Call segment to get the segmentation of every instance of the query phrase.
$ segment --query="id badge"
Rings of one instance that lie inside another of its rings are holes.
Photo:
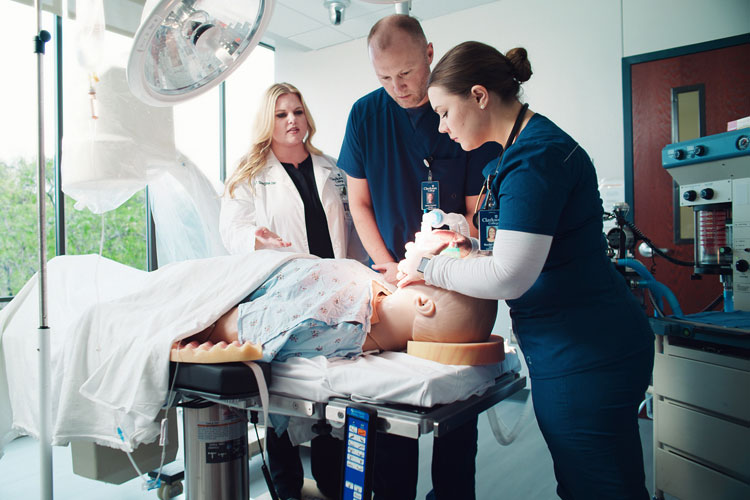
[[[439,181],[423,181],[421,184],[421,204],[423,210],[431,210],[439,208]]]
[[[479,210],[479,225],[478,229],[480,242],[480,250],[485,251],[492,251],[494,245],[497,229],[499,222],[499,210]]]

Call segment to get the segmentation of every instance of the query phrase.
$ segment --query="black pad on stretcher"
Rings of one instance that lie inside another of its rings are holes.
[[[200,396],[208,396],[221,399],[232,399],[253,396],[258,394],[258,386],[254,373],[248,366],[241,362],[210,364],[186,363],[180,363],[170,362],[170,385],[174,379],[174,390]],[[271,368],[270,363],[257,363],[264,375],[267,384],[270,384]]]

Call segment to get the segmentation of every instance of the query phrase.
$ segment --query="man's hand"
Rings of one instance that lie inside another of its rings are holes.
[[[397,272],[397,262],[387,262],[382,264],[376,264],[372,265],[373,269],[383,274],[386,281],[391,284],[394,285],[398,283]]]
[[[255,249],[272,248],[282,248],[291,246],[291,242],[284,241],[280,236],[265,227],[259,227],[255,233],[256,238],[255,243]]]

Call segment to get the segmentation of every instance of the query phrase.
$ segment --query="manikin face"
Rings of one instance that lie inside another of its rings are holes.
[[[297,146],[302,143],[308,132],[308,125],[303,106],[298,96],[294,94],[284,94],[277,99],[275,109],[274,129],[272,139],[274,147],[290,147]]]
[[[403,108],[413,108],[421,106],[427,102],[427,81],[433,56],[432,44],[428,44],[426,48],[421,46],[405,33],[398,32],[393,35],[394,41],[387,50],[381,50],[373,46],[369,48],[370,56],[377,78],[390,97]]]
[[[409,335],[405,340],[449,342],[470,342],[477,341],[477,335],[471,325],[477,309],[460,302],[453,297],[457,294],[445,292],[439,292],[433,287],[423,284],[414,284],[398,289],[391,295],[384,299],[380,313],[382,319],[386,314],[390,319],[389,324],[404,335]]]
[[[486,142],[484,135],[487,129],[485,118],[486,113],[480,108],[480,104],[474,96],[465,97],[448,93],[440,86],[431,86],[428,91],[429,99],[433,108],[440,118],[439,127],[439,132],[448,134],[451,139],[459,143],[464,151],[474,150]]]

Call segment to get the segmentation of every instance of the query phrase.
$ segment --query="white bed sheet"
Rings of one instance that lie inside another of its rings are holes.
[[[447,365],[415,357],[402,352],[386,352],[379,354],[369,354],[353,359],[327,359],[323,356],[312,358],[293,358],[283,363],[273,363],[270,392],[323,403],[332,397],[346,397],[356,401],[379,403],[400,403],[424,407],[429,407],[461,400],[483,393],[494,384],[496,378],[507,372],[520,372],[521,365],[514,348],[506,346],[506,359],[501,363],[484,366],[469,366]]]
[[[72,439],[86,439],[117,448],[130,449],[157,438],[159,427],[154,420],[168,393],[169,350],[173,341],[200,331],[262,283],[270,272],[288,259],[300,255],[281,252],[260,251],[250,255],[221,257],[176,263],[149,274],[97,256],[62,256],[49,261],[49,324],[51,329],[53,445],[65,445]],[[509,356],[508,366],[472,367],[449,366],[418,359],[399,352],[364,356],[355,360],[299,359],[274,364],[270,391],[323,402],[332,396],[351,397],[356,400],[397,402],[425,406],[463,399],[486,390],[501,372],[516,369],[517,358]],[[38,295],[36,278],[31,280],[11,303],[0,312],[0,454],[3,445],[19,434],[38,435],[37,358]],[[124,429],[125,442],[117,437],[117,427]]]

